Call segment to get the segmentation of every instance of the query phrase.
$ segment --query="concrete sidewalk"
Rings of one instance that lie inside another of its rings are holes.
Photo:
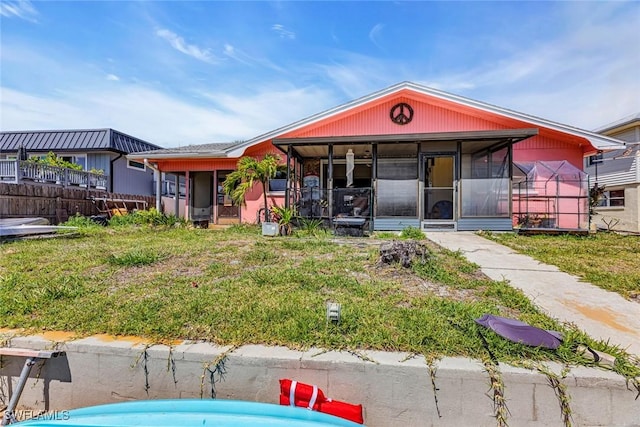
[[[604,290],[589,283],[581,281],[576,277],[562,272],[556,267],[541,263],[528,256],[519,254],[511,249],[470,232],[428,232],[426,237],[445,248],[454,251],[460,250],[468,260],[479,265],[483,273],[495,280],[508,280],[512,286],[521,290],[545,313],[564,322],[571,322],[594,338],[601,339],[617,345],[636,355],[640,355],[640,304],[626,300],[617,293]]]

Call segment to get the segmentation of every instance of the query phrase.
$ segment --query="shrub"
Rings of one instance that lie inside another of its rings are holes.
[[[299,229],[295,232],[297,236],[307,236],[318,237],[327,235],[327,231],[324,227],[323,220],[316,218],[310,218],[298,217],[298,225]]]

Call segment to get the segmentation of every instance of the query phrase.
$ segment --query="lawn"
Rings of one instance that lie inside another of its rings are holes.
[[[447,251],[425,241],[429,251],[426,262],[416,262],[409,270],[397,265],[378,265],[379,240],[369,238],[289,237],[268,238],[261,236],[257,227],[237,227],[226,230],[210,230],[124,226],[88,229],[77,237],[18,241],[0,244],[0,328],[24,328],[26,332],[46,330],[73,331],[79,336],[98,333],[143,336],[154,342],[171,342],[178,339],[202,339],[221,344],[249,344],[284,345],[292,348],[367,349],[403,351],[433,357],[447,356],[492,357],[506,361],[527,359],[581,362],[572,349],[579,341],[618,355],[624,354],[566,325],[560,325],[537,310],[522,293],[501,282],[493,282],[481,274],[476,266],[467,262],[459,253]],[[485,313],[514,317],[543,328],[559,330],[565,334],[565,343],[556,351],[533,348],[507,341],[477,326],[473,320]],[[334,301],[342,304],[342,319],[338,325],[326,323],[325,302]]]
[[[534,236],[524,236],[511,233],[497,234],[484,234],[488,238],[510,247],[521,253],[529,255],[543,262],[557,266],[563,271],[572,274],[604,289],[616,292],[629,299],[634,299],[640,302],[640,236],[600,232],[594,235],[586,236],[565,235],[555,236],[538,235]]]

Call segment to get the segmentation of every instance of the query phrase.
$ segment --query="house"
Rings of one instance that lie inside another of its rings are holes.
[[[595,211],[599,214],[594,218],[598,227],[627,231],[640,232],[640,113],[632,115],[597,129],[594,132],[621,140],[627,143],[625,148],[611,151],[601,152],[587,158],[585,169],[598,185],[604,185],[604,195],[600,205]]]
[[[248,194],[245,206],[237,206],[221,191],[222,183],[242,156],[260,157],[268,153],[278,153],[287,166],[284,189],[279,180],[267,190],[270,204],[295,206],[301,216],[321,218],[333,225],[367,224],[371,230],[399,230],[410,225],[421,229],[476,230],[511,230],[514,225],[512,194],[512,162],[551,161],[563,160],[582,170],[583,157],[602,150],[620,148],[622,143],[612,138],[412,83],[404,82],[317,114],[246,141],[232,144],[211,144],[130,154],[128,159],[151,164],[163,172],[185,175],[187,188],[186,217],[194,221],[206,220],[214,223],[255,222],[262,205],[262,195],[258,185]],[[588,227],[588,213],[583,211],[579,227]]]
[[[143,151],[147,152],[159,149],[160,147],[142,140],[112,129],[87,129],[83,130],[16,131],[6,131],[0,132],[0,160],[16,160],[19,150],[25,150],[28,157],[44,157],[47,153],[52,152],[62,159],[82,166],[84,171],[101,171],[105,176],[105,189],[110,192],[137,195],[154,195],[154,172],[143,163],[126,157],[127,154]]]

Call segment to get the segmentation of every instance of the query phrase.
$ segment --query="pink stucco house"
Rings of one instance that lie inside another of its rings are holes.
[[[564,161],[581,170],[584,156],[622,146],[616,139],[412,83],[404,82],[240,143],[196,145],[129,155],[133,160],[144,161],[160,172],[184,175],[187,183],[186,216],[192,220],[204,220],[214,223],[255,222],[258,210],[263,207],[259,186],[248,196],[246,206],[235,206],[220,189],[227,174],[233,171],[239,157],[277,153],[288,167],[287,173],[272,182],[268,194],[271,204],[295,206],[301,216],[321,218],[332,224],[363,224],[373,230],[399,230],[410,225],[423,229],[478,230],[511,230],[514,225],[513,192],[513,162]]]

